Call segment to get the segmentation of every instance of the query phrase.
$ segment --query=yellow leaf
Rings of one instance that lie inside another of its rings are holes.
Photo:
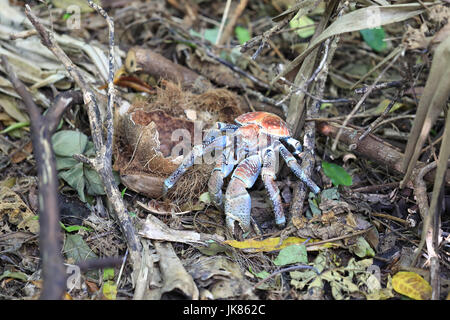
[[[295,237],[289,237],[280,243],[280,237],[276,237],[274,238],[269,238],[262,240],[255,240],[251,239],[243,241],[231,240],[224,241],[224,243],[238,249],[251,249],[252,252],[266,252],[280,250],[288,246],[295,244],[300,244],[305,243],[306,239]],[[330,244],[324,244],[323,247],[329,247],[333,244],[329,243]],[[316,242],[320,240],[310,240],[310,242]]]
[[[64,297],[63,299],[66,300],[73,300],[73,298],[69,293],[65,292]]]
[[[102,291],[105,298],[109,300],[114,300],[116,299],[117,291],[117,287],[113,281],[107,281],[103,284],[103,288]]]
[[[395,274],[392,280],[392,284],[395,291],[410,298],[417,300],[429,300],[431,297],[432,289],[428,282],[419,275],[413,272],[399,272]]]
[[[372,110],[372,111],[374,115],[378,115],[384,112],[388,106],[392,101],[388,99],[385,99],[381,101],[376,108]],[[405,106],[403,103],[397,103],[394,103],[389,112],[393,112],[398,109]]]

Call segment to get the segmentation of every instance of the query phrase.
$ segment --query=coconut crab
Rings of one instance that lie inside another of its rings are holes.
[[[250,227],[251,198],[247,190],[253,186],[260,174],[265,187],[268,192],[275,216],[275,221],[278,226],[284,226],[286,220],[279,190],[275,182],[276,177],[275,172],[277,150],[293,173],[315,193],[320,191],[319,187],[303,172],[295,157],[299,157],[302,148],[300,142],[291,137],[287,124],[280,118],[272,113],[264,112],[250,112],[239,116],[235,120],[236,124],[230,124],[218,122],[203,141],[202,145],[194,146],[192,151],[185,157],[180,165],[164,182],[163,191],[164,196],[193,163],[195,159],[213,151],[219,152],[214,168],[208,182],[208,189],[212,202],[219,208],[224,209],[226,217],[226,225],[234,235],[235,220],[245,233]],[[222,187],[225,179],[232,172],[233,172],[223,200]],[[292,154],[283,143],[285,143],[295,150]],[[232,145],[236,137],[238,139],[235,149]],[[222,135],[223,131],[231,134]]]

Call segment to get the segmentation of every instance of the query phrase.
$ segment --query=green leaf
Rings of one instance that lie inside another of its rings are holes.
[[[85,169],[84,170],[84,175],[86,179],[86,181],[87,193],[91,195],[104,195],[105,193],[103,183],[98,173],[92,169],[88,168],[87,168]]]
[[[79,163],[78,161],[71,157],[63,157],[55,156],[56,163],[56,167],[57,171],[63,170],[64,169],[68,169],[73,167]]]
[[[109,280],[113,280],[114,278],[114,268],[105,268],[103,271],[103,280],[105,281]]]
[[[82,154],[86,147],[88,139],[86,135],[80,132],[71,130],[62,130],[55,133],[52,137],[52,143],[55,154],[59,156],[71,157],[75,154]]]
[[[203,33],[199,33],[192,29],[189,32],[191,36],[195,36],[206,40],[212,43],[215,43],[218,35],[219,28],[213,28],[211,29],[205,29]]]
[[[241,45],[250,40],[251,38],[249,31],[245,28],[240,26],[236,26],[235,31],[236,36],[238,40]]]
[[[7,270],[1,275],[0,276],[0,281],[5,278],[11,278],[19,280],[26,281],[28,280],[28,276],[25,273],[21,272],[12,272]]]
[[[322,200],[328,199],[329,200],[338,200],[340,199],[340,195],[337,187],[333,187],[333,188],[326,189],[322,191],[320,195]]]
[[[385,99],[381,101],[376,108],[372,109],[371,114],[375,115],[379,115],[383,113],[392,101],[388,99]],[[398,103],[394,103],[389,112],[393,112],[405,106],[405,104],[396,102]]]
[[[62,18],[63,21],[64,19],[64,21],[68,19],[72,16],[72,13],[65,13]]]
[[[204,203],[209,204],[211,203],[211,200],[209,192],[205,192],[201,194],[199,198],[199,201]]]
[[[383,28],[382,27],[378,27],[376,28],[359,30],[365,42],[374,50],[378,52],[381,52],[387,48],[387,45],[385,41],[385,32]]]
[[[374,251],[369,244],[364,238],[365,237],[359,237],[354,245],[350,246],[349,251],[361,258],[368,257],[372,257],[376,256]]]
[[[322,212],[321,211],[318,206],[317,201],[315,198],[315,197],[314,193],[311,192],[308,199],[309,205],[311,211],[313,216],[320,216]]]
[[[307,262],[308,264],[307,253],[305,245],[301,244],[302,245],[292,245],[282,249],[279,253],[276,259],[273,261],[275,265],[279,266],[283,266],[288,264],[301,263],[306,264]]]
[[[121,192],[121,196],[123,199],[126,192],[127,188],[128,187],[124,187],[122,191]]]
[[[59,177],[66,181],[73,189],[77,190],[79,196],[82,201],[85,202],[86,200],[84,193],[85,184],[85,180],[83,174],[83,165],[82,163],[78,163],[68,171],[64,171],[59,173]]]
[[[302,15],[302,16],[298,18],[297,15],[289,22],[291,28],[301,28],[295,31],[301,38],[307,38],[313,35],[315,31],[314,21],[307,16],[306,15]]]
[[[24,121],[26,122],[20,122],[14,123],[10,125],[6,128],[4,130],[0,131],[0,134],[2,134],[10,132],[21,128],[26,127],[30,125],[30,122],[28,121]]]
[[[88,231],[92,231],[92,229],[84,226],[75,225],[71,226],[65,226],[61,221],[60,223],[61,227],[68,233],[78,231],[82,229]]]
[[[65,240],[63,250],[67,258],[72,258],[75,263],[83,262],[89,259],[94,259],[98,257],[95,254],[89,247],[80,235],[76,234],[68,234]]]
[[[264,279],[270,276],[270,273],[264,270],[258,273],[254,273],[255,276],[259,278]]]
[[[352,185],[352,178],[341,166],[331,163],[325,162],[327,161],[322,161],[322,165],[324,172],[324,174],[330,178],[333,184],[333,185],[337,186],[342,185],[348,186]]]

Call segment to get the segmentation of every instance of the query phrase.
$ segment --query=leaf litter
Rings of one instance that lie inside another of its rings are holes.
[[[441,83],[434,94],[425,86],[434,52],[449,37],[449,5],[429,3],[426,11],[421,3],[396,4],[382,0],[375,6],[350,7],[334,17],[322,32],[315,36],[325,9],[325,1],[290,2],[290,7],[266,2],[263,16],[254,5],[248,5],[225,45],[219,48],[210,46],[217,40],[218,28],[224,3],[209,1],[201,15],[196,1],[136,3],[142,9],[135,12],[108,8],[108,13],[116,16],[117,48],[115,85],[120,93],[115,112],[114,168],[118,174],[117,182],[126,187],[123,197],[146,246],[148,276],[142,289],[147,299],[184,296],[193,299],[396,299],[406,296],[413,299],[431,299],[429,276],[421,277],[405,261],[412,258],[406,249],[421,236],[418,230],[397,225],[395,219],[413,219],[417,209],[414,196],[398,189],[382,186],[401,181],[401,177],[385,166],[378,166],[358,154],[345,158],[353,150],[344,144],[331,151],[329,141],[317,135],[317,157],[323,161],[315,178],[323,186],[320,196],[307,197],[300,222],[281,231],[274,226],[271,206],[260,183],[250,190],[255,231],[239,239],[232,239],[224,228],[223,214],[211,204],[206,186],[212,167],[204,165],[189,170],[165,200],[161,198],[163,180],[180,164],[183,155],[170,153],[178,142],[171,137],[174,130],[183,129],[194,135],[196,122],[201,121],[203,131],[217,121],[230,123],[239,114],[253,110],[265,110],[285,117],[287,112],[275,104],[288,93],[288,88],[272,87],[272,92],[265,87],[284,76],[293,81],[291,72],[316,48],[333,36],[340,36],[334,59],[328,66],[330,79],[324,95],[331,98],[358,97],[348,88],[369,86],[382,70],[400,51],[403,67],[393,66],[382,79],[385,84],[401,80],[409,83],[405,95],[393,105],[383,125],[398,133],[409,133],[417,101],[445,101],[446,83]],[[40,289],[39,266],[31,262],[37,247],[34,236],[38,231],[37,207],[29,193],[33,185],[12,181],[11,177],[36,175],[27,153],[3,167],[3,158],[14,158],[13,150],[21,151],[30,134],[23,125],[29,120],[23,104],[3,71],[0,75],[0,121],[2,133],[2,156],[0,216],[0,282],[7,296],[22,298],[15,281],[28,281],[26,291],[33,297]],[[79,225],[64,225],[64,255],[69,264],[99,257],[123,255],[127,252],[119,230],[102,203],[103,186],[97,173],[72,157],[78,154],[91,156],[95,153],[83,109],[77,106],[66,113],[53,139],[62,193],[82,201],[89,214]],[[73,89],[73,83],[60,64],[34,36],[12,41],[9,36],[30,28],[21,7],[0,0],[3,9],[0,15],[0,53],[6,55],[20,78],[29,87],[34,99],[44,109],[51,107],[55,92]],[[99,100],[106,105],[105,82],[107,75],[107,40],[104,21],[96,18],[89,6],[82,5],[82,19],[88,22],[77,31],[65,28],[74,15],[66,15],[66,1],[51,1],[55,8],[50,16],[43,10],[39,14],[42,19],[52,20],[56,38],[96,90]],[[127,268],[122,272],[116,267],[108,278],[85,275],[83,281],[90,289],[90,297],[77,288],[70,293],[70,298],[81,299],[89,298],[122,299],[131,295],[122,288],[128,288],[132,277]],[[374,90],[352,125],[361,130],[382,114],[393,100],[396,87]],[[255,60],[237,50],[287,17],[287,28],[274,33]],[[296,185],[280,171],[277,183],[282,191],[286,213],[296,195]],[[350,113],[352,106],[323,102],[320,117],[340,119]],[[175,70],[171,75],[162,75],[143,63],[141,52],[155,55],[156,61]],[[440,47],[431,79],[436,83],[447,70],[442,64],[448,51]],[[404,150],[403,146],[382,131],[375,128],[374,134]],[[438,111],[437,133],[443,134],[443,118]],[[27,268],[19,266],[12,251],[20,253]],[[315,269],[283,271],[301,264]],[[380,187],[368,192],[354,192],[358,187]],[[447,283],[448,270],[444,269],[442,283]],[[179,76],[186,69],[192,72],[185,78]],[[370,18],[374,12],[379,14],[379,22]],[[180,28],[180,15],[186,24]],[[431,146],[440,148],[439,140]]]

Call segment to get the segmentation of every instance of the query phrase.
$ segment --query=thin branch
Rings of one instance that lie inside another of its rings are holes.
[[[373,83],[369,88],[364,94],[344,121],[343,126],[344,127],[346,127],[348,123],[356,113],[369,95],[378,82],[383,76],[386,71],[390,68],[401,55],[402,51],[400,51],[392,60],[380,73]],[[336,150],[337,144],[338,143],[342,133],[342,127],[338,132],[331,148],[333,151]]]
[[[220,37],[218,36],[216,44],[218,45],[222,45],[227,41],[231,34],[238,18],[239,18],[246,7],[248,2],[248,0],[240,0],[240,1],[226,26],[222,36]]]
[[[226,20],[227,19],[231,3],[231,0],[227,0],[222,18],[215,44],[218,45],[222,36],[222,34]]]
[[[381,115],[374,121],[371,124],[367,130],[359,137],[359,141],[363,140],[363,139],[377,127],[387,115],[400,97],[404,95],[403,94],[404,90],[400,90],[394,98],[388,105]]]
[[[83,77],[78,68],[58,45],[52,33],[46,30],[40,21],[32,12],[27,4],[25,12],[28,18],[38,32],[42,42],[56,57],[64,66],[69,74],[80,88],[83,94],[83,99],[87,108],[92,137],[96,152],[95,159],[90,160],[94,170],[98,173],[102,180],[106,194],[110,202],[121,227],[127,242],[134,275],[138,274],[141,268],[141,244],[137,235],[131,218],[126,209],[119,191],[116,185],[112,170],[112,136],[113,132],[112,109],[114,101],[114,90],[112,82],[113,66],[114,30],[112,21],[108,16],[105,11],[90,1],[90,5],[95,9],[107,20],[109,29],[109,53],[108,106],[106,109],[105,121],[102,121],[99,107],[95,95]],[[106,140],[103,136],[103,128],[107,129]]]
[[[71,99],[67,100],[61,99],[56,99],[55,105],[48,112],[47,116],[42,116],[40,110],[34,102],[32,96],[21,81],[17,77],[14,71],[8,62],[6,57],[2,56],[2,61],[5,71],[14,87],[26,105],[30,118],[31,136],[34,156],[38,173],[39,195],[39,221],[40,225],[39,242],[42,265],[43,286],[40,299],[61,299],[66,288],[66,273],[63,263],[61,239],[60,214],[58,200],[58,181],[54,154],[51,143],[51,135],[54,129],[61,118],[64,110],[77,99]]]

